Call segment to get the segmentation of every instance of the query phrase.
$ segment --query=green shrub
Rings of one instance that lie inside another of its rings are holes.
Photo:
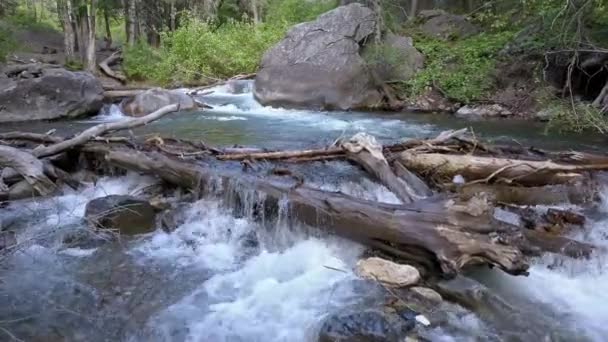
[[[580,133],[594,131],[603,134],[608,134],[608,117],[597,108],[585,103],[577,102],[573,104],[567,99],[561,99],[555,98],[548,101],[543,101],[543,109],[548,112],[548,116],[549,120],[546,126],[546,131],[571,132]]]
[[[8,17],[7,16],[7,21],[16,26],[27,29],[35,31],[60,31],[61,29],[58,22],[55,17],[51,16],[50,13],[46,13],[44,19],[39,18],[35,18],[32,13],[24,8],[19,7],[14,14]]]
[[[470,38],[458,41],[448,42],[421,37],[415,40],[415,45],[426,57],[426,67],[411,80],[405,84],[408,95],[419,95],[429,86],[439,87],[446,95],[455,100],[465,103],[481,99],[486,96],[493,86],[492,75],[496,62],[497,54],[513,36],[512,32],[508,31],[490,34],[484,33]]]
[[[338,0],[321,0],[315,1],[293,0],[269,0],[266,12],[265,21],[272,24],[287,25],[291,25],[302,22],[310,21],[314,19],[319,15],[332,9],[338,6]]]

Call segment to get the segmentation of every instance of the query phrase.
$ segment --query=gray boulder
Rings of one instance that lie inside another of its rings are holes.
[[[442,10],[428,10],[426,11],[421,11],[418,16],[424,23],[421,27],[422,32],[426,35],[430,37],[446,40],[467,38],[480,32],[480,28],[477,26],[469,22],[464,16],[448,13]]]
[[[60,68],[46,68],[34,73],[27,70],[17,74],[3,72],[0,81],[0,122],[12,122],[70,118],[97,113],[102,106],[103,96],[103,89],[101,84],[93,75],[83,72],[73,72]]]
[[[354,310],[349,312],[330,315],[324,320],[319,333],[318,342],[346,342],[350,341],[371,342],[393,342],[403,341],[403,337],[414,328],[415,324],[413,317],[399,317],[402,315],[388,314],[384,311],[373,309],[369,309],[362,311]]]
[[[382,53],[375,56],[374,68],[380,79],[386,82],[393,81],[406,81],[414,77],[419,70],[423,69],[425,59],[423,54],[414,47],[412,38],[400,36],[389,32],[385,37],[383,46]]]
[[[321,15],[314,21],[297,25],[288,31],[286,37],[268,51],[263,57],[255,82],[254,97],[264,105],[295,107],[310,107],[328,109],[340,109],[344,110],[376,106],[381,102],[382,98],[364,60],[359,54],[360,46],[373,35],[376,22],[374,12],[363,5],[355,3],[337,8]]]
[[[197,108],[197,105],[192,97],[181,91],[175,90],[168,90],[160,88],[153,88],[145,91],[128,100],[121,105],[122,112],[127,115],[137,117],[147,115],[161,108],[178,102],[180,106],[180,110],[193,110]]]
[[[149,232],[154,230],[156,219],[156,212],[149,202],[131,196],[113,195],[108,196],[95,199],[87,203],[85,210],[85,218],[97,228],[115,230],[126,235],[135,235]]]

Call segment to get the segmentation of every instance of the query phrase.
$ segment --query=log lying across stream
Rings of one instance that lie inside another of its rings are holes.
[[[487,146],[469,137],[466,130],[444,132],[435,138],[405,141],[383,147],[371,136],[361,133],[326,148],[297,151],[267,151],[249,148],[213,148],[199,141],[188,141],[158,137],[143,139],[107,135],[115,132],[147,124],[179,109],[178,105],[172,105],[140,118],[94,126],[71,138],[22,132],[0,133],[0,167],[4,167],[0,184],[0,199],[14,199],[13,188],[27,183],[37,195],[50,196],[61,188],[55,183],[61,181],[76,187],[65,167],[65,157],[60,167],[60,156],[68,152],[73,160],[83,159],[155,176],[168,184],[198,192],[220,187],[232,199],[253,192],[263,203],[260,207],[266,214],[278,212],[279,203],[287,202],[290,219],[357,241],[388,255],[417,265],[429,274],[452,277],[471,265],[487,264],[514,275],[526,274],[530,257],[544,251],[577,257],[589,255],[595,247],[560,236],[555,226],[581,225],[574,213],[548,212],[538,218],[527,218],[521,204],[555,204],[574,197],[582,202],[593,199],[593,194],[581,193],[592,188],[590,173],[608,169],[608,157],[569,152],[568,155],[537,150],[522,152],[503,146]],[[403,203],[396,205],[364,200],[345,194],[314,188],[298,177],[298,182],[279,180],[272,176],[214,167],[221,163],[241,164],[248,169],[258,161],[280,163],[282,174],[290,174],[290,163],[321,162],[341,159],[359,166],[373,179],[387,187]],[[550,196],[557,186],[568,190],[568,196]],[[525,189],[537,189],[528,202]],[[499,212],[510,214],[515,220],[500,217]],[[548,197],[545,202],[542,194],[545,189]],[[509,204],[511,196],[519,199]]]

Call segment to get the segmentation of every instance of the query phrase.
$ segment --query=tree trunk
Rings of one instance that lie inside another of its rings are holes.
[[[418,0],[411,0],[410,16],[410,20],[416,19],[415,18],[418,12]]]
[[[205,189],[219,181],[222,189],[235,192],[253,190],[265,199],[261,208],[277,206],[280,202],[287,201],[289,216],[303,223],[329,230],[335,234],[379,248],[392,255],[409,253],[420,256],[429,266],[447,275],[454,275],[467,266],[483,263],[494,265],[511,274],[524,274],[528,266],[524,256],[519,249],[497,243],[486,235],[474,231],[498,231],[509,234],[509,227],[483,219],[449,211],[445,202],[420,202],[412,206],[399,206],[361,200],[343,194],[318,190],[303,186],[294,188],[257,178],[240,179],[229,176],[221,176],[198,165],[181,162],[153,152],[113,151],[105,145],[91,144],[84,147],[84,151],[105,155],[105,160],[114,166],[158,176],[169,183],[184,187]],[[238,199],[243,193],[228,193],[224,196]]]
[[[136,30],[137,22],[136,9],[136,5],[135,0],[125,0],[127,3],[127,9],[126,7],[127,15],[127,40],[130,46],[133,46],[136,42],[137,33]]]
[[[72,9],[71,0],[57,0],[57,6],[58,14],[63,29],[64,35],[63,34],[64,42],[64,51],[65,55],[66,63],[73,62],[75,59],[75,37],[73,28],[72,23]]]
[[[175,2],[177,0],[171,0],[170,5],[170,29],[172,32],[176,30],[176,15],[177,17]]]
[[[397,157],[400,162],[409,169],[420,174],[425,174],[443,180],[450,180],[457,175],[462,175],[467,182],[480,183],[499,182],[520,184],[528,186],[539,186],[551,184],[560,184],[582,178],[580,172],[591,171],[608,170],[608,164],[578,165],[564,165],[555,163],[551,161],[531,161],[512,159],[474,156],[470,155],[455,155],[432,153],[415,153],[408,151],[402,153]]]
[[[106,35],[105,40],[106,46],[106,50],[110,50],[112,46],[113,41],[112,36],[110,25],[109,10],[106,5],[104,9],[104,18]]]
[[[88,11],[87,20],[87,28],[88,28],[86,56],[85,63],[85,70],[93,74],[97,74],[96,49],[96,14],[95,16],[96,8],[96,0],[90,0],[90,7]]]
[[[260,21],[258,4],[258,0],[250,0],[251,10],[252,10],[253,20],[254,24],[258,25]]]

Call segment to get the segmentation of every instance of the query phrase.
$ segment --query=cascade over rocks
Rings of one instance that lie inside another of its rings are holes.
[[[373,35],[376,22],[374,11],[360,4],[351,4],[346,6],[342,6],[319,16],[315,21],[299,24],[290,29],[285,38],[264,54],[255,82],[254,94],[257,100],[264,105],[299,107],[311,107],[343,110],[367,107],[377,107],[383,99],[363,59],[359,54],[360,46]]]
[[[1,72],[0,87],[0,122],[11,122],[71,118],[96,113],[102,107],[103,91],[101,83],[91,74],[84,72],[73,72],[54,66],[26,65],[24,66],[8,66]]]
[[[85,218],[99,228],[118,230],[121,234],[132,235],[146,233],[154,230],[155,224],[155,211],[149,202],[130,196],[114,195],[93,199],[87,205],[85,211]]]

